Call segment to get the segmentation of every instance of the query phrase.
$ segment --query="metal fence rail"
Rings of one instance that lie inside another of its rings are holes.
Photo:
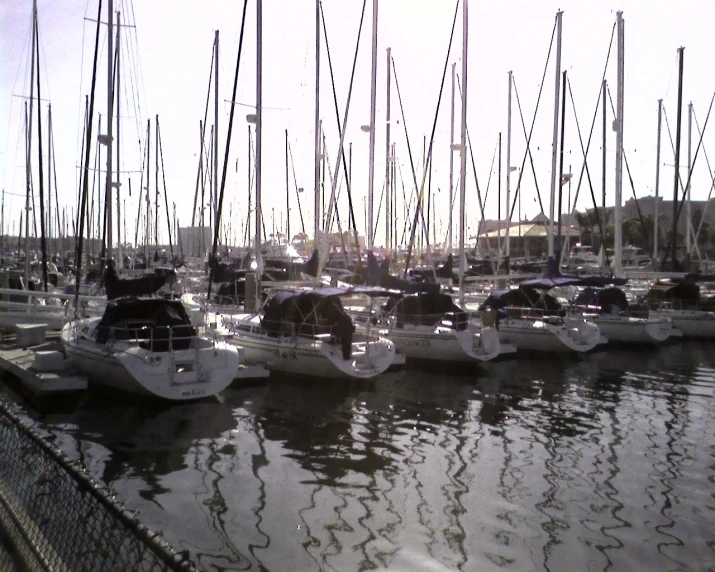
[[[193,571],[193,564],[185,557],[174,553],[166,543],[143,525],[130,513],[121,508],[111,497],[111,492],[98,486],[87,473],[80,469],[27,425],[0,400],[0,538],[12,546],[14,557],[22,562],[21,569],[64,571]]]

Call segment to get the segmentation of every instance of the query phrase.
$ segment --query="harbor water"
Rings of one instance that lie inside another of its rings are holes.
[[[365,382],[275,377],[249,387],[233,386],[217,400],[166,405],[140,403],[127,397],[93,390],[70,410],[39,413],[22,404],[23,417],[71,458],[83,464],[95,479],[112,488],[126,507],[180,551],[187,551],[200,570],[323,571],[393,570],[415,571],[552,570],[715,570],[715,344],[685,342],[648,349],[605,349],[577,358],[519,354],[502,361],[466,368],[418,365]]]

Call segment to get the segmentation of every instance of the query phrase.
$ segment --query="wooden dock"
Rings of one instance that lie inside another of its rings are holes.
[[[88,385],[88,376],[77,372],[65,359],[57,360],[56,351],[64,355],[58,333],[53,335],[48,333],[47,341],[41,344],[24,348],[17,346],[15,335],[4,335],[0,345],[0,371],[4,374],[10,374],[19,380],[22,386],[38,396],[42,396],[68,392],[86,390]],[[38,368],[38,352],[47,364],[54,361],[55,367],[48,365]]]

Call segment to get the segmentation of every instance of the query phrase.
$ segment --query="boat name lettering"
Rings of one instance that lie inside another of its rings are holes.
[[[282,352],[277,348],[273,350],[274,357],[281,358],[287,360],[297,360],[297,354],[295,350],[285,351]]]
[[[421,339],[403,339],[397,338],[397,345],[401,347],[431,347],[430,340],[425,338]]]
[[[205,390],[201,389],[190,389],[192,390],[187,390],[182,392],[181,395],[184,397],[196,397],[205,395]]]

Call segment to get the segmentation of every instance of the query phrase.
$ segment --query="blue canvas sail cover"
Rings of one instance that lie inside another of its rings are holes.
[[[518,288],[506,290],[492,290],[484,303],[480,307],[481,312],[488,308],[499,310],[510,307],[539,309],[551,312],[558,312],[561,308],[561,304],[551,295],[538,291],[531,287],[522,285]]]
[[[562,274],[554,257],[549,257],[547,264],[547,274],[545,277],[523,281],[519,286],[523,286],[545,290],[560,286],[580,286],[603,287],[611,285],[624,285],[628,282],[626,278],[618,278],[611,276],[579,276],[568,274]]]
[[[588,287],[581,291],[574,301],[574,305],[579,305],[596,306],[600,308],[602,313],[610,314],[614,307],[621,311],[628,309],[629,305],[625,294],[621,289],[614,287],[601,289],[597,289],[592,287]]]

